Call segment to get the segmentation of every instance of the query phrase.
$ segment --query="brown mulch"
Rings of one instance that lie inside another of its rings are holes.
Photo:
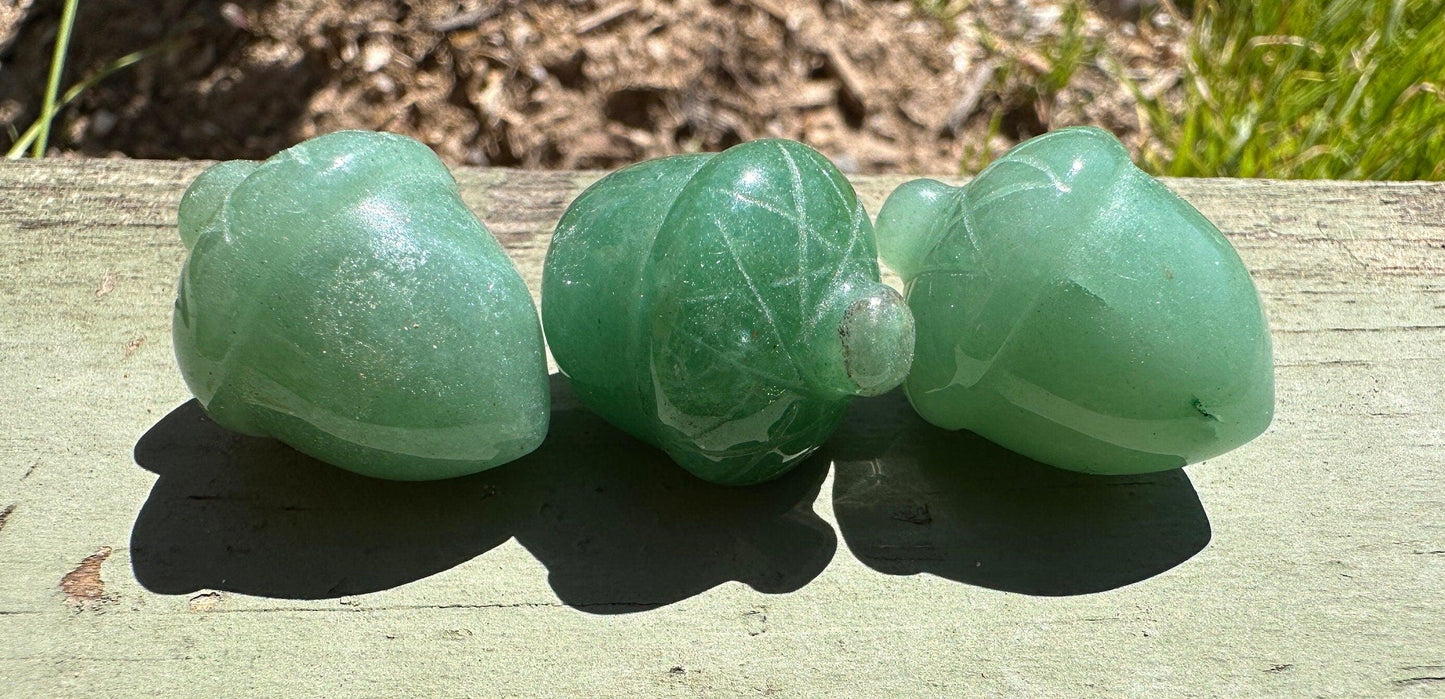
[[[1181,26],[1166,13],[1138,13],[1138,0],[1111,0],[1088,7],[1081,30],[1087,55],[1063,89],[1039,88],[1054,59],[1043,47],[1070,31],[1058,0],[992,0],[952,3],[840,0],[614,0],[534,1],[154,0],[144,3],[82,0],[65,84],[129,52],[165,45],[171,48],[113,76],[84,94],[57,119],[51,148],[59,154],[153,158],[262,158],[307,137],[342,128],[384,129],[415,136],[453,163],[543,168],[607,168],[671,153],[718,149],[759,137],[787,137],[810,143],[851,172],[952,172],[973,167],[1017,140],[1071,123],[1094,123],[1113,130],[1136,148],[1146,138],[1122,75],[1156,93],[1177,88]],[[0,1],[0,133],[22,131],[37,114],[60,4],[49,0]]]

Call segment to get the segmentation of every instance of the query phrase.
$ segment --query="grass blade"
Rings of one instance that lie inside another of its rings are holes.
[[[35,141],[32,156],[36,158],[43,157],[47,146],[51,122],[55,113],[60,81],[64,66],[79,0],[65,0],[58,29],[39,122],[41,126],[38,136]]]
[[[113,74],[156,54],[175,48],[181,44],[183,40],[177,39],[124,55],[108,63],[71,87],[63,94],[55,105],[55,111],[60,111],[86,91]],[[9,159],[22,157],[27,147],[38,142],[44,120],[37,119],[15,141],[5,157]]]

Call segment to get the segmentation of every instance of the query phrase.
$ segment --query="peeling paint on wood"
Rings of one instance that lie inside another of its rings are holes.
[[[89,609],[109,601],[101,575],[102,564],[111,556],[112,548],[104,545],[94,553],[86,557],[72,570],[64,575],[60,582],[60,588],[65,597],[65,602],[78,609]]]

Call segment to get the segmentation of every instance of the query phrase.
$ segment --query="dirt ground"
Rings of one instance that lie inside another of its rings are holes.
[[[717,149],[769,135],[803,140],[851,172],[950,173],[973,169],[1018,140],[1061,126],[1086,122],[1109,128],[1136,149],[1145,141],[1129,86],[1159,94],[1178,89],[1183,22],[1171,11],[1139,11],[1139,0],[1099,0],[1070,9],[1069,0],[961,0],[954,2],[827,0],[573,0],[568,2],[447,0],[150,0],[81,0],[65,85],[132,51],[159,51],[85,92],[58,117],[50,144],[54,153],[147,158],[261,158],[307,137],[342,128],[384,129],[419,137],[451,163],[538,168],[609,168],[670,153]],[[0,143],[9,144],[37,115],[61,4],[44,0],[0,0]]]

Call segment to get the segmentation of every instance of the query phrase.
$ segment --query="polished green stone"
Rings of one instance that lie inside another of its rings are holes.
[[[1215,456],[1245,443],[1267,429],[1273,414],[1272,344],[1258,294],[1240,258],[1214,225],[1170,190],[1132,165],[1124,148],[1107,131],[1071,127],[1021,143],[962,188],[953,188],[932,180],[914,180],[894,191],[879,214],[877,229],[883,259],[902,276],[917,328],[917,356],[905,385],[908,398],[923,418],[946,429],[967,429],[1038,461],[1073,470],[1115,474],[1168,470]]]
[[[397,480],[439,479],[472,473],[518,458],[539,446],[547,430],[549,406],[547,373],[538,318],[527,288],[496,240],[462,202],[447,168],[422,144],[398,135],[353,131],[330,134],[302,143],[263,162],[226,161],[204,172],[185,193],[179,209],[180,234],[190,251],[182,273],[173,319],[175,353],[186,383],[215,422],[241,433],[272,436],[311,456],[361,474]]]
[[[615,172],[590,187],[570,206],[557,227],[544,268],[542,318],[553,354],[583,403],[612,423],[662,449],[691,472],[710,481],[741,486],[777,477],[814,451],[839,423],[852,395],[876,395],[897,386],[907,373],[913,346],[912,320],[899,294],[880,283],[872,225],[849,183],[826,158],[799,143],[766,139],[739,145],[719,154],[683,155],[646,162]]]

